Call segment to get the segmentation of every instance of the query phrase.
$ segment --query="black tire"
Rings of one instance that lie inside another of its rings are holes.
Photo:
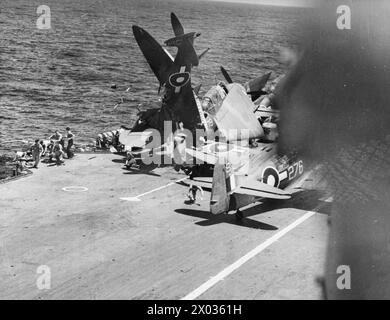
[[[238,220],[242,220],[244,217],[243,213],[241,212],[243,211],[237,210],[235,214],[236,219]]]

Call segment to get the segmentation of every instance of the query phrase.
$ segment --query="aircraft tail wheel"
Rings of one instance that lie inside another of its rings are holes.
[[[238,209],[235,214],[236,219],[238,220],[242,220],[244,217],[243,212]]]

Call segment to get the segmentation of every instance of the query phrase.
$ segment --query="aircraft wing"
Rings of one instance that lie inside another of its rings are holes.
[[[249,149],[245,147],[238,146],[234,144],[230,144],[221,142],[211,142],[195,150],[188,148],[185,150],[187,154],[195,159],[196,164],[201,164],[205,163],[213,165],[217,164],[219,162],[229,162],[232,166],[236,174],[244,173],[248,169],[249,161]]]
[[[196,163],[199,164],[206,163],[214,165],[217,163],[218,159],[218,157],[214,154],[203,152],[205,151],[190,149],[191,148],[186,148],[185,150],[187,154],[194,158],[195,158]]]
[[[234,189],[233,193],[249,195],[257,197],[275,199],[287,199],[291,198],[291,194],[283,190],[269,185],[254,179],[247,179],[240,184],[240,186]]]
[[[167,51],[163,49],[161,45],[146,31],[142,28],[134,25],[132,28],[134,36],[139,46],[149,65],[159,81],[161,85],[165,83],[168,79],[169,71],[172,67],[173,63],[173,59]]]
[[[215,116],[215,120],[219,129],[225,136],[228,141],[234,141],[242,139],[257,138],[262,137],[264,134],[263,130],[259,122],[253,112],[254,108],[254,104],[248,96],[242,86],[234,83],[228,85],[229,92]],[[239,131],[242,130],[247,130],[248,136],[243,137],[242,135],[245,131]]]

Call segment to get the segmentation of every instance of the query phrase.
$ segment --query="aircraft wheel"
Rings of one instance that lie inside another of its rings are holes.
[[[236,219],[238,220],[242,220],[244,217],[243,212],[238,209],[235,214]]]

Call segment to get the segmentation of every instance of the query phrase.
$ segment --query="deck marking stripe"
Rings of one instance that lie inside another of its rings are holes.
[[[120,198],[121,200],[130,201],[140,201],[140,199],[139,198],[154,192],[161,190],[170,186],[178,183],[187,179],[189,178],[187,177],[183,178],[182,178],[169,183],[165,185],[154,189],[146,192],[134,197],[126,197]]]
[[[308,211],[301,217],[262,243],[242,257],[235,262],[224,269],[215,276],[211,278],[199,287],[181,299],[182,300],[193,300],[200,296],[220,281],[225,278],[245,263],[257,255],[269,246],[278,240],[290,231],[318,212],[312,211]]]

